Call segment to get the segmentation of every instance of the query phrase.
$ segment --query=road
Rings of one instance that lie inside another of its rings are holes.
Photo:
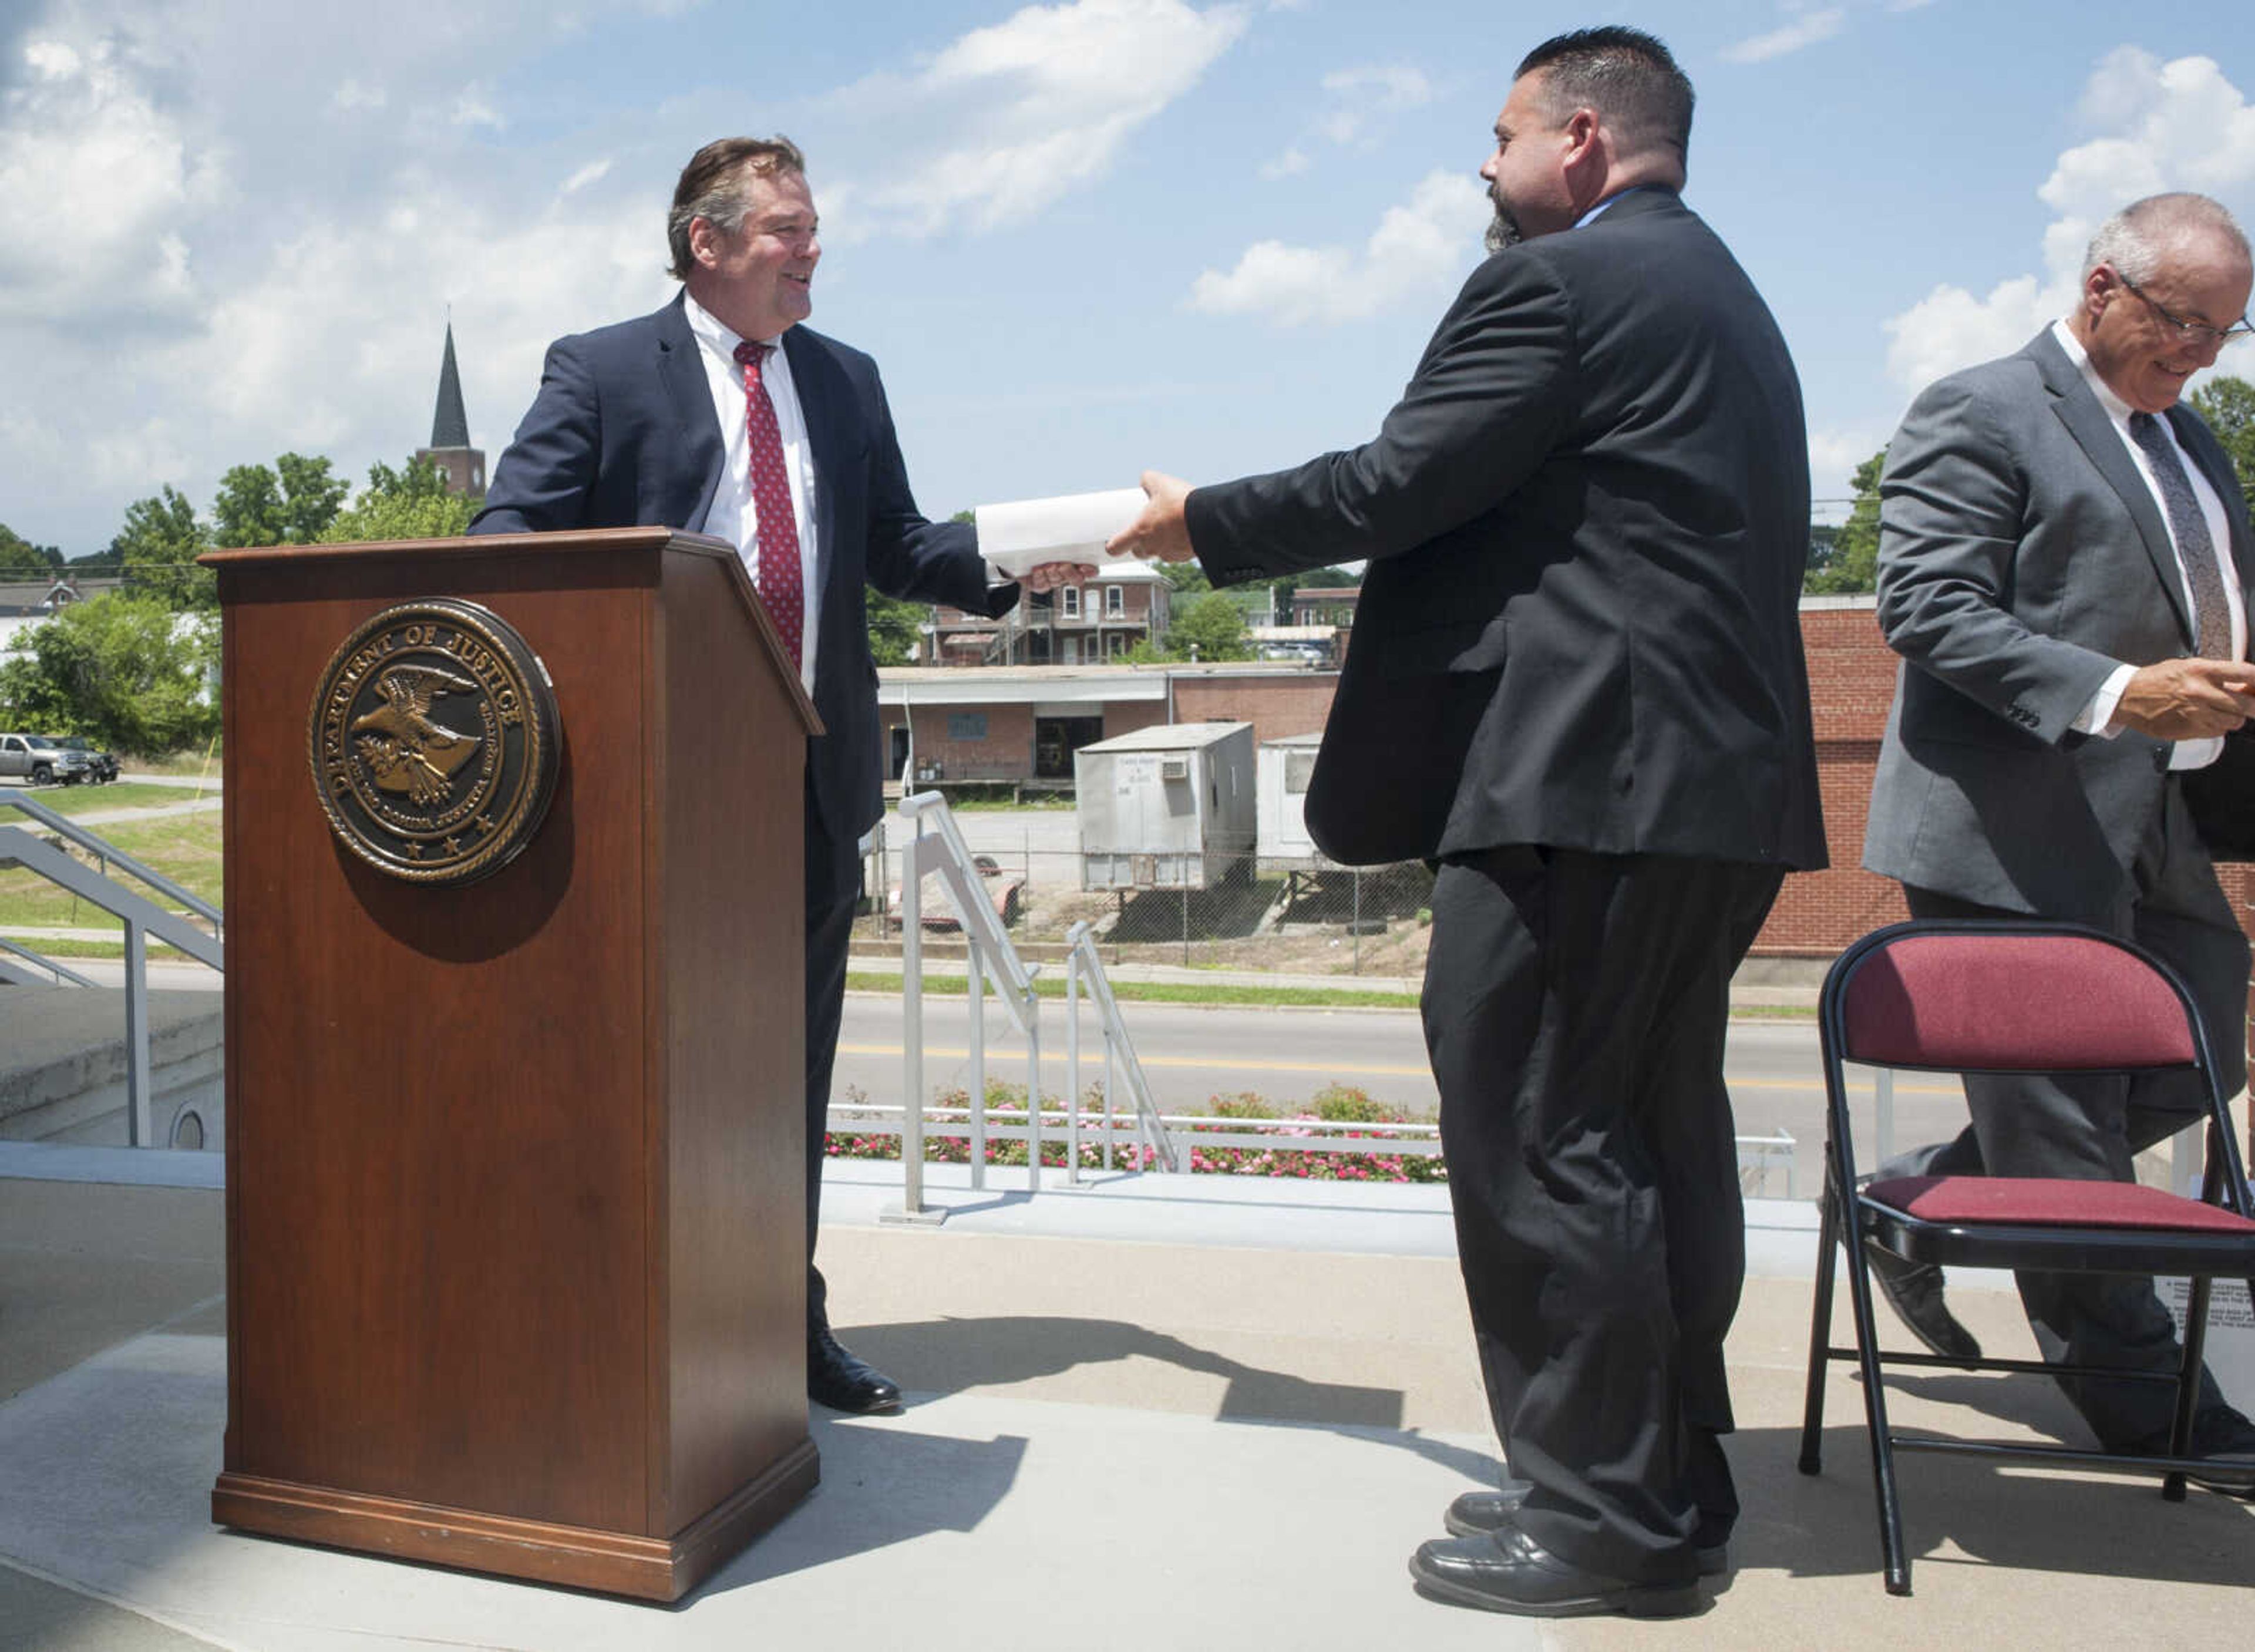
[[[1205,1009],[1132,1002],[1121,1006],[1122,1017],[1163,1112],[1202,1114],[1213,1095],[1255,1091],[1283,1111],[1300,1107],[1328,1083],[1348,1084],[1410,1112],[1430,1114],[1438,1104],[1415,1011]],[[1737,1022],[1731,1028],[1725,1064],[1740,1135],[1773,1135],[1782,1129],[1797,1142],[1796,1185],[1814,1189],[1823,1134],[1823,1100],[1815,1023]],[[903,1085],[900,1000],[887,995],[854,994],[847,1000],[834,1093],[842,1099],[849,1085],[878,1102],[896,1100]],[[1956,1084],[1907,1073],[1894,1084],[1895,1141],[1907,1144],[1956,1132],[1964,1116]],[[925,1081],[933,1091],[967,1085],[967,1006],[952,992],[925,999]],[[990,1076],[1023,1084],[1024,1047],[999,1003],[989,1001],[987,1015]],[[1065,1086],[1062,1004],[1043,1006],[1043,1088],[1061,1094]],[[1083,1087],[1102,1076],[1094,1017],[1083,1009]]]

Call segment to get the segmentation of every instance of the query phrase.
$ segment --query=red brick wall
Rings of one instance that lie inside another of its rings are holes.
[[[1830,957],[1861,933],[1907,916],[1896,882],[1860,868],[1865,818],[1880,736],[1893,697],[1897,662],[1878,629],[1873,609],[1867,606],[1803,610],[1802,620],[1830,868],[1823,872],[1789,875],[1753,950],[1757,955]]]
[[[1293,735],[1322,733],[1338,682],[1334,673],[1291,672],[1270,676],[1178,676],[1175,680],[1176,720],[1180,722],[1252,722],[1256,747],[1261,742]]]

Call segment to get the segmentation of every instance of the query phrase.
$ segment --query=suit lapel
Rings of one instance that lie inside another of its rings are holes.
[[[2075,363],[2064,353],[2047,328],[2024,351],[2037,365],[2054,399],[2054,411],[2131,514],[2155,575],[2188,646],[2195,637],[2174,545],[2152,491],[2105,410]]]
[[[837,521],[836,489],[847,434],[844,425],[844,397],[830,376],[831,364],[801,327],[793,327],[783,334],[783,348],[790,369],[793,386],[806,428],[815,477],[816,577],[824,614],[831,612],[828,587],[836,564]]]
[[[725,450],[717,422],[712,389],[684,307],[685,293],[659,313],[655,367],[679,432],[680,444],[677,450],[683,492],[694,489],[694,508],[685,515],[681,526],[691,531],[703,531],[725,464]]]

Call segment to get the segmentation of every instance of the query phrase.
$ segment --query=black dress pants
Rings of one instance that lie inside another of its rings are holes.
[[[841,843],[825,829],[815,803],[810,777],[805,802],[804,1005],[807,1319],[810,1333],[827,1327],[826,1283],[814,1262],[832,1079],[840,1028],[854,905],[860,895],[858,841],[849,839]]]
[[[1722,1346],[1743,1286],[1744,1233],[1732,1109],[1722,1076],[1730,979],[1774,900],[1783,872],[1750,864],[1509,846],[1451,858],[1438,871],[1423,1009],[1435,1076],[1462,1269],[1492,1416],[1511,1474],[1532,1485],[1519,1522],[1535,1541],[1573,1564],[1620,1578],[1668,1584],[1696,1576],[1694,1549],[1725,1538],[1739,1508],[1719,1438],[1733,1427]]]
[[[2141,1078],[1972,1075],[1963,1080],[1971,1124],[1954,1140],[1911,1150],[1881,1166],[1881,1176],[1965,1174],[2133,1181],[2133,1156],[2201,1117],[2197,1080],[2174,1072]],[[2109,911],[2080,915],[2080,920],[2146,946],[2178,970],[2195,1000],[2226,1085],[2236,1090],[2244,1074],[2249,949],[2172,781],[2124,889]],[[2021,1272],[2015,1280],[2042,1357],[2049,1361],[2175,1372],[2183,1357],[2173,1321],[2147,1278]],[[2062,1378],[2059,1384],[2104,1447],[2158,1449],[2171,1424],[2174,1394],[2160,1382]],[[1906,885],[1909,910],[1918,917],[2010,919],[2027,917]],[[2224,1405],[2212,1378],[2204,1373],[2201,1407],[2209,1409]]]

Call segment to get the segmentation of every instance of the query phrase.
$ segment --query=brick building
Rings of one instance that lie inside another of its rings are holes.
[[[918,768],[938,767],[933,781],[1022,780],[1070,785],[1077,746],[1163,722],[1250,721],[1258,742],[1322,730],[1338,674],[1263,664],[966,672],[905,670],[881,671],[882,714],[892,728],[894,776],[906,759],[911,717]],[[1860,868],[1865,817],[1881,735],[1893,693],[1897,661],[1879,633],[1873,597],[1806,597],[1801,608],[1830,868],[1788,876],[1754,950],[1757,957],[1829,959],[1856,936],[1907,916],[1897,885]],[[2224,891],[2245,920],[2255,916],[2255,866],[2229,863],[2218,868]]]
[[[1170,622],[1171,587],[1157,568],[1137,561],[1103,566],[1093,578],[1047,593],[1025,594],[1011,613],[996,621],[944,605],[934,608],[934,626],[924,663],[945,666],[1092,665],[1120,659],[1146,638],[1164,636]]]

